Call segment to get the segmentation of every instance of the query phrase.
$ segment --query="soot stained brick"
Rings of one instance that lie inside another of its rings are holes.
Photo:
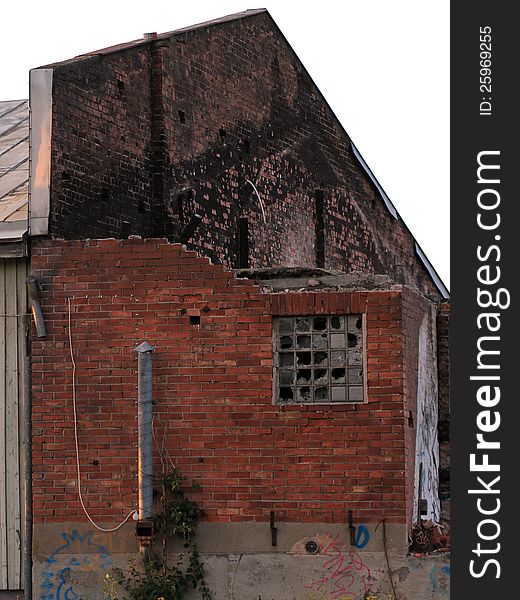
[[[401,221],[392,220],[373,186],[351,152],[350,141],[267,12],[177,34],[172,37],[106,54],[83,58],[54,66],[53,85],[52,177],[50,233],[64,238],[99,238],[120,236],[123,221],[130,233],[147,237],[160,235],[176,241],[195,212],[203,219],[188,247],[228,267],[240,267],[239,219],[248,218],[248,261],[251,268],[286,266],[316,267],[318,262],[328,269],[388,274],[395,280],[418,288],[424,293],[438,295],[428,275],[416,257],[413,239]],[[193,189],[193,199],[178,211],[178,193],[187,188]],[[323,190],[323,205],[317,213],[315,190]]]

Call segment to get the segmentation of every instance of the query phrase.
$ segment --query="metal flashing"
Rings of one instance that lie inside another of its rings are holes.
[[[443,299],[448,299],[450,296],[449,290],[446,287],[440,278],[432,265],[425,254],[415,240],[415,251],[417,255],[428,272],[432,280],[443,297]]]
[[[384,190],[379,183],[366,162],[352,141],[350,140],[352,150],[354,155],[378,191],[384,203],[386,208],[393,218],[397,220],[399,216],[395,207]]]
[[[29,101],[30,115],[29,179],[30,183],[29,192],[29,233],[32,236],[48,234],[48,222],[50,207],[51,148],[52,108],[52,83],[53,69],[32,69],[30,73],[30,97]]]

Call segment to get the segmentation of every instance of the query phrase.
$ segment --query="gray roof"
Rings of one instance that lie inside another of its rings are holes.
[[[27,100],[19,100],[15,101],[0,101],[0,242],[20,240],[27,231],[28,227],[28,190],[29,168],[29,109]]]

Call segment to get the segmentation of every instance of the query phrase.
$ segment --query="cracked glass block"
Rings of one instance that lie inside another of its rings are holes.
[[[302,402],[306,403],[311,401],[311,388],[307,386],[303,387],[299,387],[297,388],[297,392],[296,401],[298,402]]]
[[[296,345],[297,349],[310,349],[311,347],[311,336],[309,335],[298,335],[297,338],[297,343]]]
[[[314,334],[312,338],[312,343],[313,349],[324,349],[326,350],[328,346],[328,335],[329,334],[326,333],[322,334]]]
[[[312,377],[312,373],[310,369],[299,369],[297,373],[297,384],[310,384]]]
[[[278,320],[278,331],[281,333],[292,332],[293,330],[293,319],[291,318],[282,318]]]
[[[336,384],[345,383],[346,377],[346,372],[345,368],[333,368],[331,371],[331,382],[332,384]]]
[[[292,353],[280,353],[279,356],[279,366],[282,367],[293,367],[294,365],[294,354]]]
[[[321,317],[314,317],[313,322],[313,329],[316,331],[325,331],[327,328],[327,317],[319,316]]]
[[[360,346],[361,342],[361,334],[356,334],[348,332],[347,337],[347,344],[348,348],[357,348]]]
[[[345,324],[345,318],[340,316],[332,316],[334,317],[330,317],[330,329],[331,331],[340,330],[344,330]]]
[[[330,352],[330,363],[332,367],[344,367],[346,364],[346,355],[344,350],[335,350]]]
[[[297,366],[310,366],[312,361],[312,357],[311,352],[297,352],[296,355],[296,360]]]
[[[322,387],[317,387],[315,388],[314,397],[315,402],[324,402],[328,401],[329,397],[328,388],[324,386]]]
[[[347,317],[347,328],[349,332],[356,333],[361,331],[362,327],[362,319],[360,315],[351,315]]]
[[[293,336],[287,335],[281,335],[279,339],[279,346],[281,350],[285,350],[293,348],[293,344],[294,340]]]
[[[280,385],[292,385],[294,382],[294,370],[280,370],[279,373],[279,381]]]
[[[314,352],[314,366],[317,367],[323,366],[327,366],[328,362],[328,354],[325,352]]]
[[[326,369],[315,369],[314,372],[314,383],[317,385],[326,385],[328,382],[328,370]]]
[[[287,402],[293,400],[294,396],[292,387],[280,387],[279,390],[279,395],[280,401],[285,402]]]
[[[361,369],[349,369],[348,372],[348,383],[351,384],[361,384],[362,382],[362,375],[363,373]]]
[[[311,318],[309,317],[297,317],[295,320],[296,327],[296,331],[299,332],[306,332],[310,331],[311,327]]]
[[[358,350],[352,349],[348,349],[347,354],[348,365],[351,366],[362,365],[362,353]]]

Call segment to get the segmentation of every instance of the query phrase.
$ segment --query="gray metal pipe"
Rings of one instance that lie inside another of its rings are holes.
[[[37,278],[33,275],[27,276],[26,284],[32,313],[38,337],[46,337],[46,329],[42,310],[39,301],[39,286]]]
[[[24,429],[24,458],[25,462],[24,483],[24,555],[23,572],[24,600],[32,600],[32,540],[33,536],[32,499],[32,392],[31,359],[28,354],[24,360],[25,378]]]
[[[152,519],[153,513],[153,451],[152,418],[153,414],[152,403],[152,353],[154,349],[146,340],[145,341],[134,349],[138,354],[138,493],[139,497],[138,514],[140,521]]]

